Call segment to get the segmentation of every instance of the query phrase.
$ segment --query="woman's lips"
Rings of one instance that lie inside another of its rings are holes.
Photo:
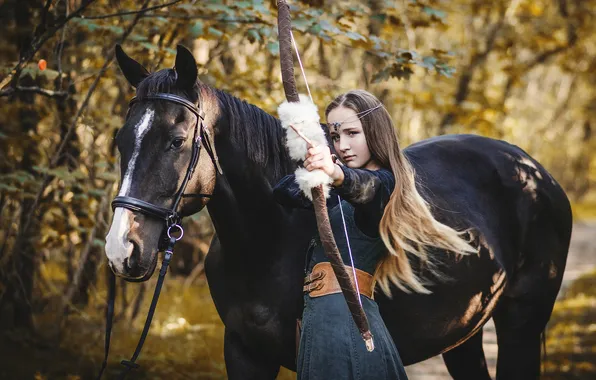
[[[347,162],[350,161],[351,161],[357,156],[353,155],[349,155],[351,156],[346,156],[342,159]]]

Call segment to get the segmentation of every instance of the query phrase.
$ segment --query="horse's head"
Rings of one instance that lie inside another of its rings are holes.
[[[178,216],[189,215],[199,211],[206,204],[206,198],[195,195],[212,193],[215,185],[215,168],[212,151],[212,129],[202,121],[203,112],[210,112],[202,108],[201,94],[196,63],[190,51],[178,45],[174,69],[166,69],[151,73],[117,46],[116,55],[120,69],[130,84],[137,89],[136,98],[130,105],[125,123],[116,136],[117,147],[120,153],[121,177],[119,193],[114,203],[114,216],[106,241],[106,254],[111,268],[115,274],[130,280],[146,280],[151,276],[156,266],[158,250],[168,224],[175,223]],[[195,173],[192,156],[197,156]],[[173,210],[177,215],[168,215]]]

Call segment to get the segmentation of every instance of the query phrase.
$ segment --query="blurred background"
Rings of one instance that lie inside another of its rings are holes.
[[[172,66],[177,43],[194,51],[202,81],[274,113],[284,98],[279,71],[275,1],[61,0],[5,0],[0,3],[0,347],[1,379],[93,379],[102,362],[107,269],[103,243],[111,220],[110,201],[118,191],[118,155],[112,142],[134,93],[113,61],[116,42],[151,71]],[[596,0],[323,0],[301,1],[290,1],[295,35],[313,96],[320,109],[340,92],[361,87],[377,94],[392,114],[403,146],[439,134],[466,132],[503,139],[522,147],[549,170],[572,199],[575,223],[570,254],[562,290],[547,330],[547,355],[543,365],[544,379],[596,379],[596,22]],[[132,379],[226,379],[223,357],[223,328],[212,303],[202,266],[214,230],[206,210],[185,221],[186,236],[177,246],[149,336]],[[156,278],[142,284],[118,283],[115,327],[107,379],[115,374],[119,360],[131,355],[138,340]],[[439,356],[406,369],[411,379],[449,379]],[[485,349],[493,375],[496,361],[496,336],[490,323],[485,330]],[[295,378],[291,371],[281,370],[279,379]],[[300,92],[307,92],[299,77]]]

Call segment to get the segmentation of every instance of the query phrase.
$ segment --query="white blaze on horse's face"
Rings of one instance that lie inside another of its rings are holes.
[[[105,250],[109,261],[114,271],[120,273],[124,273],[124,263],[125,259],[129,258],[133,251],[133,245],[128,236],[134,221],[134,214],[129,210],[121,207],[117,207],[114,212],[113,220],[109,231],[106,237],[106,243]],[[149,130],[153,121],[155,112],[151,109],[147,109],[137,125],[135,127],[135,137],[133,153],[128,163],[118,195],[123,196],[129,195],[134,171],[141,147],[142,140]]]

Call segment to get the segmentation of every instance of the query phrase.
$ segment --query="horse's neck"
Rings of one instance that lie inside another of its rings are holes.
[[[211,216],[220,236],[227,233],[234,234],[236,239],[246,237],[258,230],[262,232],[264,228],[270,228],[284,218],[283,210],[273,199],[272,188],[279,179],[292,172],[295,165],[289,158],[283,139],[284,133],[278,120],[257,107],[245,103],[225,93],[218,93],[220,115],[214,127],[217,132],[215,139],[215,145],[224,175],[218,176],[214,197],[209,208]]]

